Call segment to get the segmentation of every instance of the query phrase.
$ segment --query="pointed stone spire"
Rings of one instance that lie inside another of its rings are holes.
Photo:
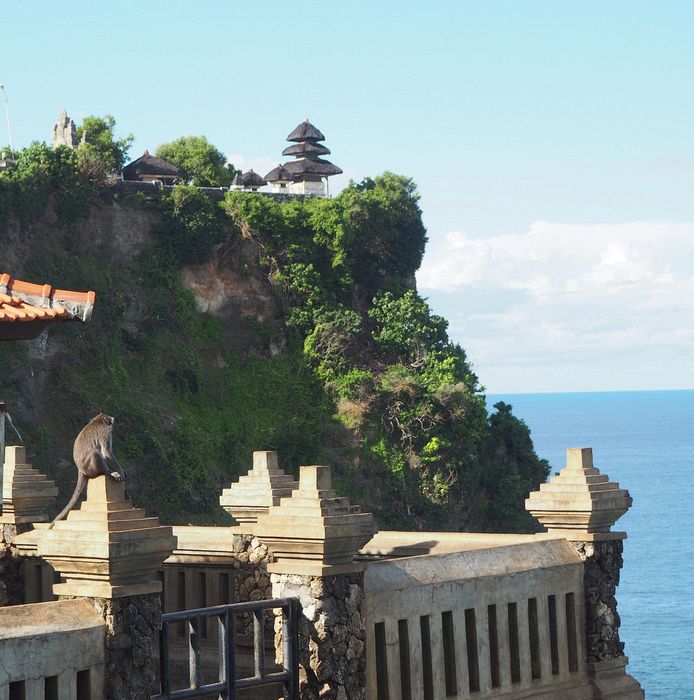
[[[62,107],[58,118],[52,130],[51,137],[51,147],[55,148],[61,145],[67,146],[69,148],[73,149],[77,148],[78,144],[76,125],[72,119],[68,117],[66,110]]]
[[[353,560],[355,553],[370,540],[377,530],[372,513],[362,513],[359,505],[351,505],[348,499],[337,496],[331,487],[331,468],[327,466],[301,466],[299,488],[293,492],[292,496],[281,500],[280,504],[270,508],[267,514],[258,519],[254,532],[275,557],[275,563],[268,565],[268,570],[277,573],[324,576],[344,573],[361,569]]]
[[[0,521],[5,524],[16,524],[45,522],[49,519],[45,512],[48,505],[54,500],[58,493],[56,484],[26,462],[25,446],[7,446],[5,450],[5,461],[3,469],[2,490],[2,514]]]
[[[54,594],[60,595],[114,598],[161,591],[161,583],[156,577],[156,571],[177,545],[171,526],[160,526],[158,517],[147,517],[142,509],[134,508],[125,495],[124,484],[105,475],[89,480],[87,484],[87,498],[78,509],[72,510],[65,520],[57,522],[52,530],[43,530],[37,543],[38,553],[58,571],[65,582],[54,585]]]
[[[271,506],[280,504],[280,499],[290,495],[300,485],[292,477],[279,468],[277,453],[270,451],[255,451],[253,455],[253,466],[246,475],[240,477],[238,481],[222,491],[219,501],[223,508],[242,526],[255,524],[260,516],[266,514]],[[248,532],[253,532],[252,527]]]
[[[632,503],[632,499],[627,490],[621,488],[593,466],[592,448],[568,448],[567,453],[567,466],[546,483],[540,485],[540,490],[532,493],[526,501],[526,510],[552,533],[565,533],[568,538],[579,539],[579,534],[590,534],[609,533],[612,526],[628,509]]]

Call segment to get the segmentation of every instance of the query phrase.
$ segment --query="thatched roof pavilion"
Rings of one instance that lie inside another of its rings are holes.
[[[124,180],[137,181],[146,181],[150,182],[159,180],[165,184],[172,184],[183,177],[183,171],[173,164],[160,158],[153,156],[146,149],[144,154],[124,167],[122,173]]]
[[[255,191],[260,187],[267,185],[267,181],[258,174],[253,171],[253,169],[249,169],[248,171],[240,175],[236,175],[233,182],[233,189],[241,189]]]

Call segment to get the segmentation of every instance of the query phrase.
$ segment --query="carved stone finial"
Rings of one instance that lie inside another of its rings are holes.
[[[327,466],[301,466],[299,488],[288,498],[283,498],[279,504],[270,508],[267,514],[258,519],[254,532],[275,556],[275,563],[268,565],[268,572],[322,576],[339,574],[362,569],[353,561],[355,553],[370,540],[377,530],[372,513],[362,513],[359,505],[351,505],[348,499],[337,496],[331,487],[331,468]]]
[[[222,507],[242,526],[255,524],[259,517],[267,513],[271,506],[278,505],[281,499],[290,495],[299,485],[292,477],[279,468],[277,453],[270,451],[255,451],[253,455],[253,468],[228,488],[223,490],[219,500]]]
[[[54,594],[60,595],[113,598],[161,591],[161,583],[156,577],[156,571],[175,548],[176,542],[170,526],[160,526],[158,517],[147,517],[142,509],[134,508],[125,495],[124,483],[107,476],[101,476],[89,480],[87,484],[87,497],[79,509],[71,511],[65,520],[57,521],[53,530],[41,530],[37,542],[37,553],[52,565],[66,582],[54,585]]]
[[[56,484],[26,462],[25,446],[6,446],[5,451],[5,461],[3,469],[2,498],[2,515],[0,521],[5,524],[15,524],[45,522],[49,519],[45,512],[46,507],[54,500],[58,493]]]
[[[621,488],[593,466],[592,448],[568,448],[567,453],[567,466],[546,483],[540,485],[540,489],[532,493],[526,501],[526,510],[551,532],[560,532],[567,531],[567,537],[576,537],[581,533],[586,534],[609,533],[612,526],[631,507],[632,499],[627,490]]]

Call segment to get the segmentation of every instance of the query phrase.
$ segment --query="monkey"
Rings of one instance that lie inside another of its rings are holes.
[[[51,523],[48,529],[52,529],[56,522],[66,517],[79,498],[88,480],[102,475],[111,477],[118,481],[123,481],[125,477],[125,472],[114,456],[112,450],[112,429],[115,418],[99,412],[80,432],[74,442],[73,451],[73,458],[78,471],[78,478],[76,487],[67,505]]]

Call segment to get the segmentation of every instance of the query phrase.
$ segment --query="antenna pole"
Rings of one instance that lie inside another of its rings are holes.
[[[10,149],[14,152],[13,139],[11,125],[7,94],[4,88],[4,85],[0,84],[0,92],[1,90],[4,98],[5,113],[9,138]]]

